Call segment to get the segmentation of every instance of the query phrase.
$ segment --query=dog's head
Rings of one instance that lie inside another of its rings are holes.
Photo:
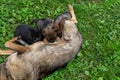
[[[53,26],[53,20],[49,18],[45,18],[43,19],[39,19],[41,20],[37,21],[37,26],[39,30],[40,31],[41,31],[44,38],[45,40],[46,38],[46,41],[51,43],[55,42],[55,41],[57,38],[57,27]]]
[[[54,22],[54,26],[56,26],[58,30],[57,35],[61,38],[62,37],[63,29],[64,29],[63,25],[65,20],[70,20],[71,18],[71,14],[69,12],[65,12],[61,14],[55,18]]]
[[[53,27],[53,20],[49,18],[44,18],[37,21],[37,26],[40,32],[42,32],[42,34],[44,38],[44,40],[45,38],[47,42],[53,43],[55,41],[57,37],[56,28]]]
[[[55,41],[57,38],[57,29],[58,31],[57,27],[53,26],[53,23],[51,23],[47,24],[47,27],[42,30],[42,33],[44,37],[47,41],[51,43],[55,42]]]

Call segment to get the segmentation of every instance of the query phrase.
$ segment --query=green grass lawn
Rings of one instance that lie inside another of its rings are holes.
[[[59,14],[67,10],[67,4],[70,3],[73,5],[78,22],[78,28],[80,32],[83,36],[84,42],[81,50],[78,54],[76,58],[69,62],[67,66],[65,68],[57,70],[53,74],[49,75],[45,78],[42,80],[120,80],[120,0],[70,0],[0,0],[0,47],[1,49],[5,49],[4,44],[5,42],[13,37],[13,33],[17,25],[23,23],[30,24],[30,20],[34,19],[35,18],[40,18],[49,17],[54,18]],[[6,57],[7,56],[0,56],[0,62],[2,62]]]

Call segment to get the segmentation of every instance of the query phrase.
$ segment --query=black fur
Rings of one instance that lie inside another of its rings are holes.
[[[50,18],[44,18],[42,19],[38,19],[31,21],[34,22],[35,22],[37,27],[34,27],[34,28],[28,25],[24,24],[17,26],[17,27],[14,33],[14,37],[16,37],[20,36],[20,39],[15,42],[18,44],[20,44],[26,46],[34,43],[35,42],[39,41],[43,41],[44,37],[45,38],[42,32],[46,27],[47,29],[47,25],[53,22],[52,21]]]
[[[29,45],[37,41],[43,40],[43,37],[41,32],[36,28],[34,28],[28,25],[24,24],[18,26],[17,27],[14,33],[14,37],[16,37],[20,36],[21,40],[25,42]],[[17,43],[21,43],[22,44],[21,42],[17,41]]]
[[[40,31],[41,31],[46,28],[47,28],[47,25],[53,22],[52,19],[48,18],[43,18],[41,19],[36,19],[32,20],[31,24],[32,23],[33,24],[34,22]]]

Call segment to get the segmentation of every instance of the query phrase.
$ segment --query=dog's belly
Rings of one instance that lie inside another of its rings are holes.
[[[61,43],[61,44],[54,46],[56,45],[42,45],[39,50],[37,49],[32,51],[28,53],[28,52],[25,53],[19,57],[18,53],[15,53],[10,56],[7,61],[6,65],[7,69],[9,69],[11,76],[15,78],[16,80],[20,79],[19,80],[25,79],[26,80],[36,80],[36,79],[40,72],[40,76],[45,74],[43,73],[45,72],[47,73],[52,71],[60,67],[70,60],[71,59],[70,55],[72,54],[72,48],[69,43]],[[27,78],[29,77],[30,79]],[[34,77],[33,75],[34,73]],[[68,53],[70,54],[67,54]]]

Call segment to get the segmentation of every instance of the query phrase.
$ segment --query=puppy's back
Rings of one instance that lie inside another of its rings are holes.
[[[14,33],[14,37],[16,37],[20,36],[22,40],[29,44],[35,43],[34,42],[35,40],[37,36],[38,36],[37,31],[36,29],[31,27],[31,26],[23,24],[22,25],[18,25]]]

